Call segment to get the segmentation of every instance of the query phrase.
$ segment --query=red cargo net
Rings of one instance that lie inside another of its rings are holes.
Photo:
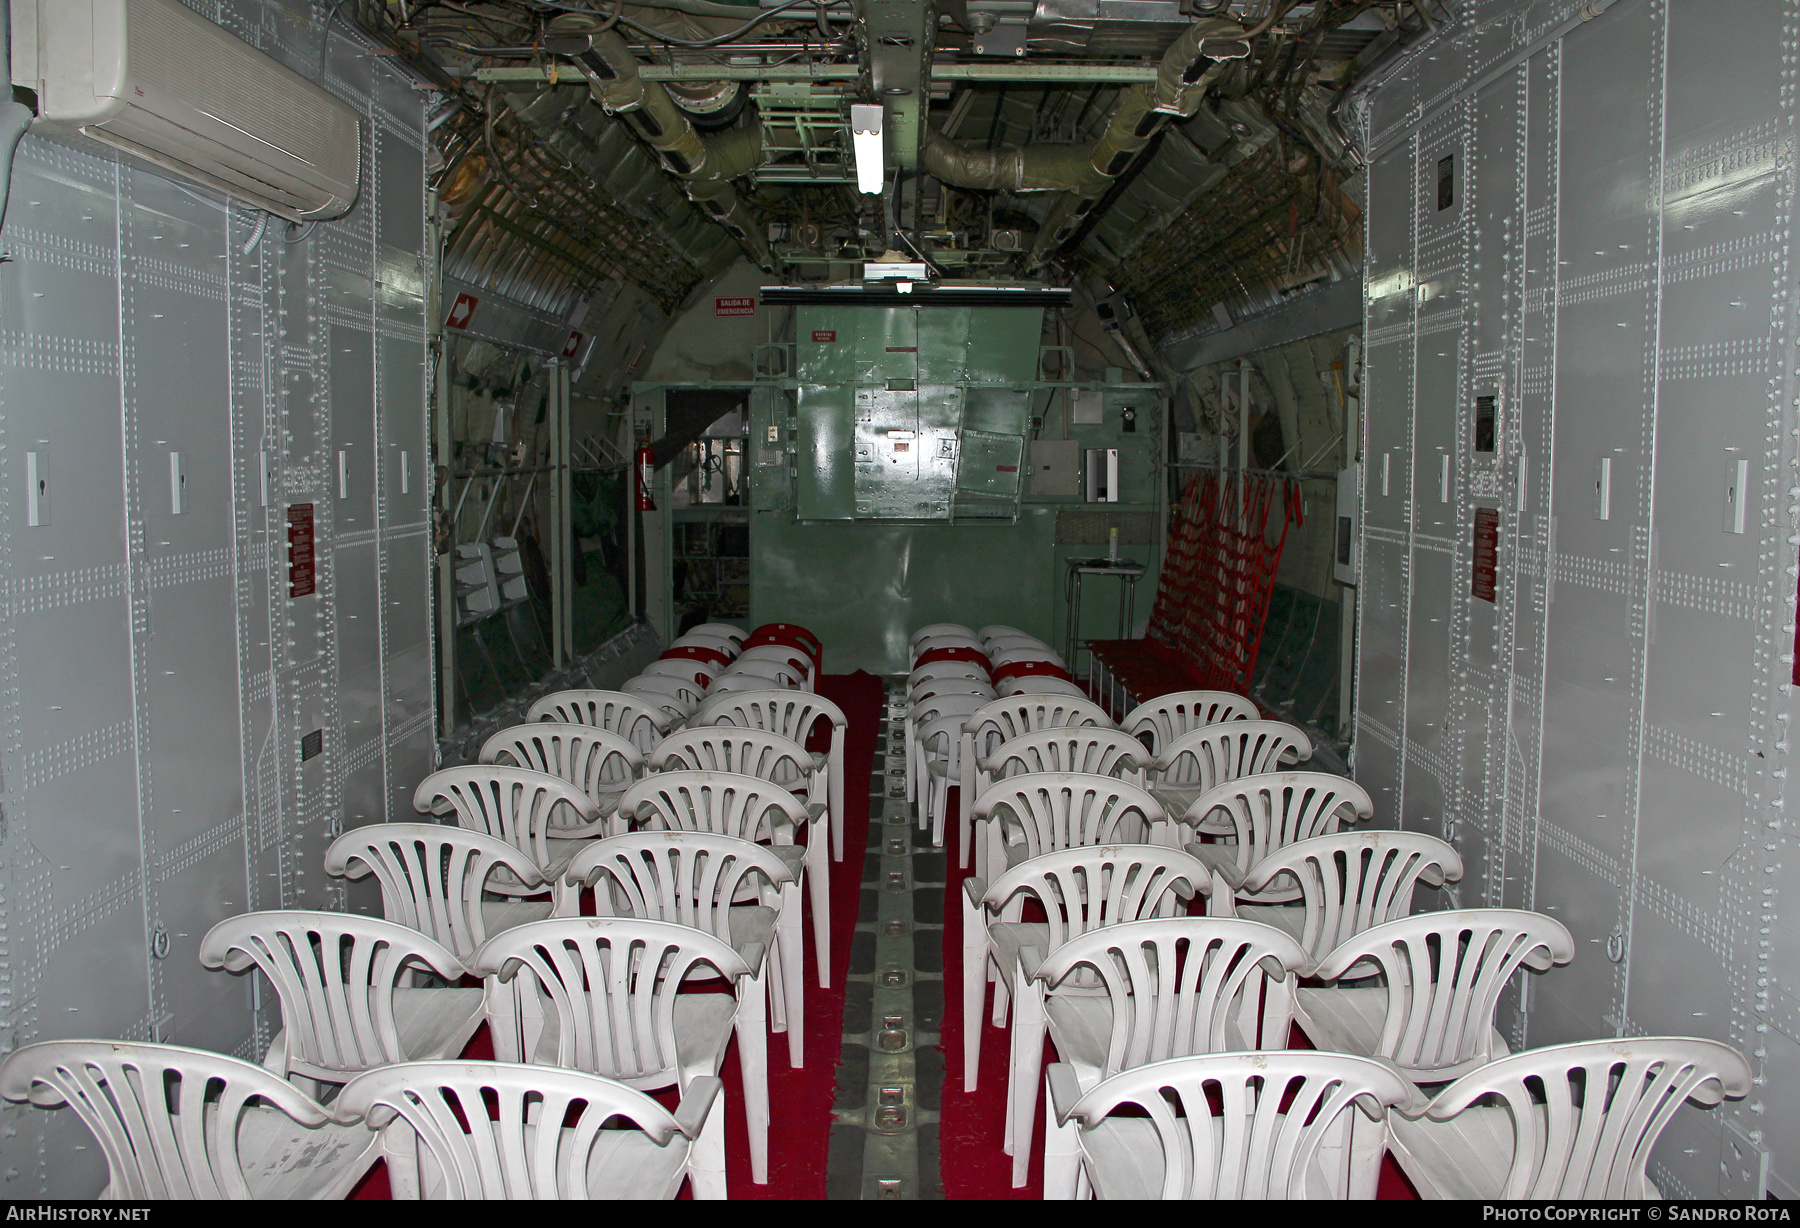
[[[1176,655],[1198,673],[1198,686],[1248,695],[1274,581],[1289,525],[1302,521],[1298,484],[1280,478],[1204,472],[1189,479],[1179,504],[1172,511],[1168,548],[1146,637]],[[1278,533],[1269,540],[1271,514],[1278,505],[1282,512]]]

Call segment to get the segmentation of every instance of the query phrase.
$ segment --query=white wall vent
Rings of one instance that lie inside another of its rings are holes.
[[[80,133],[295,221],[331,219],[346,213],[358,197],[361,128],[354,108],[175,0],[14,0],[12,6],[13,82],[38,92],[39,117],[31,130],[47,137]]]

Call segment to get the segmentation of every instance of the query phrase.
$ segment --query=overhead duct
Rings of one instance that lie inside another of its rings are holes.
[[[600,19],[575,14],[552,23],[553,50],[572,57],[587,76],[591,93],[608,113],[620,116],[657,153],[666,169],[685,183],[688,197],[728,231],[758,266],[773,271],[773,254],[754,217],[738,197],[731,181],[755,169],[764,160],[758,124],[701,134],[662,84],[643,80],[630,47],[615,30],[590,30]]]
[[[1221,22],[1197,21],[1164,53],[1155,83],[1135,85],[1123,90],[1105,132],[1078,162],[1064,198],[1051,208],[1023,265],[1030,270],[1041,266],[1050,252],[1073,234],[1101,198],[1109,184],[1125,171],[1168,121],[1193,117],[1211,83],[1224,67],[1224,61],[1248,56],[1250,47],[1244,40],[1217,36]],[[1236,29],[1235,23],[1224,23],[1227,29]]]
[[[921,164],[926,173],[951,186],[975,190],[1000,190],[1018,192],[1076,190],[1081,181],[1083,168],[1089,152],[1078,147],[1042,144],[992,149],[959,144],[932,130],[926,134],[921,151]]]

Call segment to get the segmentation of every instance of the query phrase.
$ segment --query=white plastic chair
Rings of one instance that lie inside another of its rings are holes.
[[[990,886],[974,875],[964,879],[962,959],[964,1090],[977,1090],[984,988],[990,979],[995,983],[994,1025],[1003,1025],[1008,999],[1037,969],[1017,966],[1026,947],[1044,955],[1091,929],[1170,911],[1177,901],[1213,892],[1212,877],[1204,865],[1185,853],[1155,845],[1126,844],[1069,848],[1026,861],[1004,872]],[[1047,915],[1044,922],[1025,923],[1017,919],[1027,898],[1038,903]]]
[[[716,668],[721,668],[741,652],[741,645],[726,638],[697,633],[687,633],[669,642],[668,649],[700,648],[710,650],[726,658],[726,662],[709,662]],[[672,657],[658,659],[677,660],[687,659],[698,660],[679,653]]]
[[[708,690],[709,701],[725,695],[756,693],[772,689],[789,687],[800,693],[797,679],[790,672],[782,670],[779,677],[770,677],[758,672],[728,672],[720,676]]]
[[[1169,741],[1157,754],[1148,774],[1148,787],[1172,814],[1185,811],[1196,798],[1222,783],[1244,776],[1277,771],[1311,757],[1313,744],[1301,728],[1282,722],[1244,719],[1217,723],[1191,730]],[[1228,824],[1201,828],[1212,835],[1230,831]]]
[[[593,1073],[507,1063],[443,1061],[402,1064],[369,1072],[348,1083],[331,1109],[336,1118],[365,1121],[378,1131],[395,1199],[578,1200],[673,1199],[688,1180],[697,1201],[726,1199],[720,1083],[715,1077],[690,1080],[674,1114],[640,1091]],[[602,1128],[619,1120],[631,1123],[632,1129]]]
[[[711,832],[775,846],[795,846],[795,833],[817,820],[818,814],[778,785],[760,778],[732,773],[708,771],[661,772],[639,783],[622,799],[620,813],[647,829]],[[801,854],[812,911],[816,969],[821,988],[830,986],[830,906],[827,879],[812,870],[823,859],[823,837],[817,834]]]
[[[536,994],[537,1004],[515,1019],[489,1014],[497,1057],[597,1073],[645,1091],[678,1085],[685,1093],[694,1079],[718,1075],[734,1031],[737,1038],[754,1182],[767,1183],[768,1099],[764,953],[752,945],[748,960],[723,940],[696,928],[654,920],[594,917],[550,920],[516,928],[491,938],[471,961],[476,973],[505,981],[527,974],[521,996]],[[683,982],[696,973],[724,976],[733,986],[733,995],[680,992]]]
[[[1013,864],[1065,848],[1123,843],[1149,843],[1149,832],[1167,819],[1160,805],[1144,789],[1114,778],[1075,773],[1030,773],[995,781],[975,800],[972,817],[986,828],[978,839],[984,852],[979,871],[982,878],[994,877]]]
[[[1122,1071],[1083,1094],[1069,1069],[1058,1063],[1046,1073],[1054,1119],[1076,1127],[1072,1132],[1047,1131],[1047,1142],[1068,1143],[1046,1156],[1045,1199],[1072,1199],[1087,1185],[1099,1199],[1206,1200],[1332,1198],[1374,1199],[1385,1140],[1386,1109],[1406,1101],[1411,1088],[1391,1068],[1370,1059],[1340,1054],[1289,1050],[1182,1057]],[[1208,1090],[1220,1099],[1223,1114],[1214,1117]],[[1123,1105],[1141,1110],[1138,1116],[1112,1116]]]
[[[1738,1050],[1710,1039],[1674,1037],[1632,1037],[1556,1045],[1497,1059],[1458,1080],[1440,1093],[1417,1121],[1397,1113],[1390,1121],[1390,1151],[1424,1199],[1605,1200],[1662,1198],[1644,1171],[1659,1136],[1686,1101],[1709,1107],[1750,1093],[1753,1071]]]
[[[912,736],[912,754],[915,760],[914,774],[919,786],[918,824],[921,829],[928,829],[933,846],[944,847],[949,789],[960,779],[965,751],[963,732],[965,717],[958,709],[964,706],[948,700],[933,700],[933,712],[943,713],[915,727]]]
[[[730,943],[748,962],[750,948],[767,952],[776,973],[769,981],[771,1031],[787,1033],[791,1066],[803,1066],[804,1002],[802,970],[803,948],[800,895],[802,869],[793,846],[777,849],[730,836],[684,831],[660,831],[621,836],[597,842],[582,851],[557,884],[555,916],[578,917],[583,889],[594,889],[597,915],[631,916],[692,926]]]
[[[50,1109],[68,1106],[89,1130],[109,1167],[109,1182],[99,1196],[105,1200],[343,1199],[376,1159],[377,1137],[364,1127],[333,1124],[325,1109],[297,1088],[255,1065],[219,1054],[176,1046],[100,1040],[59,1040],[26,1045],[8,1054],[0,1065],[0,1096]]]
[[[996,670],[1004,666],[1019,663],[1047,663],[1066,669],[1066,664],[1059,654],[1048,648],[1028,645],[1016,645],[1004,648],[989,647],[989,659]]]
[[[1341,825],[1369,819],[1374,811],[1368,792],[1349,778],[1315,772],[1266,772],[1227,780],[1199,796],[1178,819],[1157,834],[1158,842],[1181,844],[1221,873],[1245,903],[1284,904],[1303,898],[1298,884],[1288,880],[1267,883],[1258,891],[1244,884],[1251,869],[1278,850],[1296,842],[1336,833]],[[1234,843],[1204,844],[1186,843],[1193,832],[1227,832]]]
[[[1453,846],[1421,832],[1363,831],[1316,836],[1274,850],[1252,866],[1248,874],[1235,882],[1236,862],[1215,867],[1230,886],[1252,898],[1280,887],[1298,885],[1301,905],[1237,904],[1237,915],[1283,929],[1299,941],[1309,960],[1300,973],[1306,976],[1332,951],[1361,931],[1411,914],[1416,885],[1439,886],[1462,877],[1462,860]]]
[[[970,628],[962,624],[946,623],[933,623],[915,630],[909,638],[909,646],[915,646],[923,640],[936,635],[960,635],[973,637],[977,634]]]
[[[1088,698],[1088,693],[1075,683],[1055,676],[1027,674],[1010,676],[1002,680],[997,686],[997,694],[1003,698],[1021,695],[1052,695]]]
[[[695,726],[672,734],[651,751],[650,761],[660,772],[734,773],[770,781],[793,795],[805,792],[806,840],[804,861],[817,930],[829,934],[831,857],[829,843],[829,812],[827,804],[815,800],[822,791],[816,779],[817,767],[811,755],[796,741],[766,730],[730,725]]]
[[[985,653],[985,648],[981,641],[973,636],[956,633],[942,633],[915,641],[911,646],[911,660],[916,661],[921,656],[940,648],[968,648]]]
[[[907,701],[910,706],[935,697],[958,695],[983,697],[985,702],[989,702],[998,697],[993,685],[983,679],[972,677],[956,677],[954,678],[927,679],[911,686],[908,691]]]
[[[550,916],[551,902],[519,899],[483,902],[484,889],[498,870],[512,876],[512,884],[542,891],[545,885],[538,867],[527,855],[505,841],[456,826],[425,822],[369,825],[342,834],[326,849],[325,872],[355,881],[373,874],[382,889],[383,919],[422,932],[465,962],[492,932]]]
[[[670,716],[672,723],[685,722],[703,701],[706,691],[693,681],[662,675],[639,675],[620,684],[621,693],[640,697],[657,706]]]
[[[733,624],[715,622],[698,625],[689,629],[682,635],[708,635],[729,640],[739,646],[748,639],[749,632]]]
[[[564,807],[553,809],[547,835],[551,838],[578,838],[605,833],[622,792],[646,773],[642,751],[622,736],[599,727],[539,721],[502,729],[486,739],[478,754],[477,763],[520,767],[557,776],[576,786],[596,804],[601,818],[596,823],[568,823],[575,815]]]
[[[526,714],[527,721],[553,721],[594,726],[619,734],[642,750],[646,750],[669,731],[674,722],[656,705],[646,703],[643,698],[617,691],[588,689],[563,691],[551,694],[532,704]]]
[[[733,725],[775,732],[805,747],[820,721],[828,723],[829,743],[827,752],[811,752],[814,763],[827,769],[827,800],[832,829],[831,838],[834,860],[843,859],[847,717],[836,703],[812,693],[765,689],[735,693],[709,701],[695,714],[692,725]]]
[[[725,667],[715,662],[686,657],[660,659],[647,663],[639,673],[638,677],[653,676],[664,676],[677,678],[706,686],[723,671]]]
[[[695,725],[673,732],[649,752],[646,760],[654,771],[700,771],[733,772],[769,780],[794,793],[806,793],[811,797],[821,792],[814,778],[819,769],[812,755],[791,738],[767,730],[730,725]]]
[[[810,692],[816,688],[815,666],[810,656],[800,649],[783,645],[765,644],[744,650],[728,669],[745,672],[741,667],[750,661],[765,661],[784,666],[802,679],[802,688]]]
[[[972,801],[988,782],[978,778],[978,763],[1006,741],[1037,729],[1074,725],[1092,725],[1112,729],[1113,723],[1103,708],[1085,698],[1042,694],[1018,695],[993,701],[971,716],[965,725],[960,765],[959,830],[961,865],[968,866],[971,860]]]
[[[1024,633],[995,635],[983,641],[990,655],[1016,648],[1029,648],[1049,651],[1052,647],[1045,641]]]
[[[1175,738],[1204,726],[1232,720],[1260,719],[1260,712],[1252,700],[1230,692],[1198,690],[1169,693],[1140,703],[1120,723],[1120,727],[1135,737],[1146,740],[1151,754],[1159,754]]]
[[[1269,927],[1237,919],[1180,917],[1139,920],[1106,927],[1075,937],[1044,957],[1032,976],[1043,989],[1019,995],[1014,1024],[1011,1114],[1015,1187],[1026,1181],[1046,1029],[1063,1064],[1084,1091],[1119,1071],[1196,1053],[1287,1049],[1292,1020],[1296,971],[1305,957],[1295,940]],[[1071,1137],[1058,1144],[1048,1137],[1057,1127],[1047,1129],[1046,1154],[1074,1152],[1079,1147]],[[1097,981],[1101,992],[1058,993],[1059,986],[1070,981],[1083,989]]]
[[[992,624],[981,628],[976,633],[978,637],[985,642],[1008,636],[1031,638],[1028,632],[1012,626],[1001,624]]]
[[[722,689],[726,683],[734,679],[751,678],[757,679],[761,688],[787,687],[803,691],[807,690],[805,677],[799,669],[780,662],[763,659],[745,659],[741,657],[732,663],[714,684],[714,691]]]
[[[908,801],[921,805],[921,792],[926,782],[925,760],[919,741],[923,727],[950,717],[958,718],[951,737],[960,744],[962,722],[994,699],[991,690],[986,694],[976,693],[935,694],[911,704],[903,717],[903,746],[907,767]],[[958,779],[959,775],[949,775],[945,784]],[[920,816],[924,819],[926,811],[920,810]],[[941,837],[942,823],[937,828]]]
[[[401,978],[426,969],[454,983],[469,971],[454,954],[419,931],[398,923],[350,914],[298,911],[244,913],[216,924],[199,945],[202,966],[240,973],[259,968],[279,996],[283,1025],[262,1062],[273,1074],[339,1084],[361,1071],[398,1062],[456,1056],[480,1027],[484,989],[401,987]]]
[[[1303,988],[1297,994],[1296,1021],[1319,1049],[1384,1057],[1417,1083],[1447,1082],[1509,1052],[1492,1023],[1499,996],[1520,965],[1540,971],[1571,961],[1575,950],[1568,929],[1551,917],[1523,910],[1479,909],[1418,914],[1367,929],[1326,956],[1313,975],[1332,982],[1353,971],[1360,977],[1376,969],[1386,982],[1380,987]]]
[[[439,801],[448,803],[461,826],[507,841],[532,858],[545,881],[552,881],[579,849],[573,839],[563,839],[553,849],[549,839],[553,827],[580,834],[584,827],[596,834],[605,830],[599,807],[588,794],[561,777],[525,768],[477,764],[444,769],[427,776],[415,790],[413,805],[421,813],[434,813]],[[503,875],[495,877],[488,889],[511,895],[534,895],[534,889],[507,884]]]
[[[913,667],[908,676],[909,690],[915,690],[920,684],[931,681],[944,681],[960,679],[991,684],[989,672],[984,665],[968,661],[946,660]]]
[[[1040,772],[1070,772],[1117,777],[1141,785],[1142,770],[1150,760],[1141,744],[1121,731],[1096,726],[1062,726],[1032,731],[1003,743],[976,766],[989,782],[1012,775]]]

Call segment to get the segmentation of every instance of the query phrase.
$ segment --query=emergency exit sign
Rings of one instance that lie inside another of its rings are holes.
[[[756,298],[751,297],[718,297],[715,301],[717,316],[754,316],[756,312]]]

